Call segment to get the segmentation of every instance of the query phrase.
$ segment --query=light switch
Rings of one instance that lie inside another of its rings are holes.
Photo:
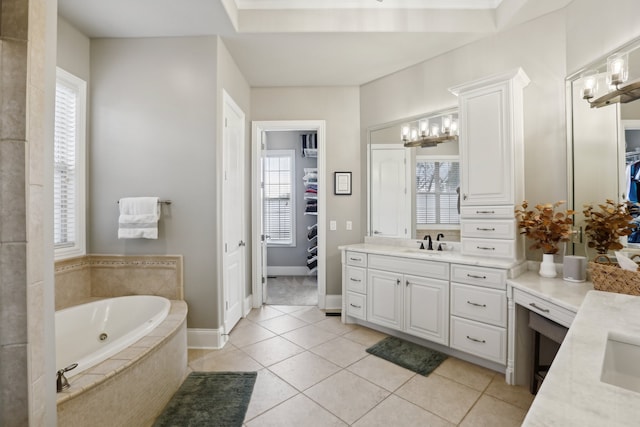
[[[346,223],[346,230],[352,230],[352,221],[347,220]]]
[[[337,229],[337,222],[335,220],[331,220],[330,223],[330,230],[332,231],[336,231]]]

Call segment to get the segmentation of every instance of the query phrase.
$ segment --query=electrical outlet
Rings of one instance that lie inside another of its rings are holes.
[[[347,220],[346,223],[346,230],[352,230],[353,228],[352,221]]]
[[[335,220],[331,220],[330,223],[330,230],[332,231],[336,231],[337,229],[337,222]]]

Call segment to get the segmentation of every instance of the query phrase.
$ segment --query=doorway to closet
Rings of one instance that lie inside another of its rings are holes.
[[[284,305],[305,305],[325,307],[326,290],[324,264],[324,205],[326,198],[323,187],[324,167],[323,155],[324,135],[324,121],[295,121],[291,122],[253,122],[254,153],[253,160],[254,177],[252,186],[254,191],[253,216],[254,233],[253,256],[253,307],[263,304]]]

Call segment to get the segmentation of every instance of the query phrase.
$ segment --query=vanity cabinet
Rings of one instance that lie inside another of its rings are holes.
[[[506,364],[507,348],[507,313],[506,270],[474,266],[451,264],[451,316],[450,347],[477,355],[483,358],[502,364]]]
[[[366,320],[366,303],[367,281],[367,255],[363,253],[348,251],[344,255],[343,266],[344,274],[343,281],[343,285],[346,291],[345,296],[346,311],[347,315],[360,319]]]
[[[461,237],[463,254],[520,260],[524,256],[521,240],[513,221],[515,205],[523,201],[524,189],[523,118],[522,93],[529,80],[522,68],[455,87],[450,89],[459,98],[459,122],[460,171]]]
[[[391,256],[345,251],[343,261],[345,308],[348,316],[400,331],[441,344],[447,345],[449,338],[449,264],[445,262],[436,262]]]
[[[358,320],[421,338],[482,359],[493,366],[505,366],[507,362],[507,335],[508,315],[506,289],[508,276],[519,273],[514,269],[521,268],[509,262],[493,261],[495,265],[487,266],[465,263],[458,256],[436,255],[421,257],[404,256],[402,248],[383,251],[377,246],[368,251],[367,244],[343,247],[343,311],[346,322]]]

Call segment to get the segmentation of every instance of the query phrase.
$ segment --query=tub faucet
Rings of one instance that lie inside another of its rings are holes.
[[[57,387],[57,392],[60,392],[70,387],[69,383],[67,379],[64,374],[69,371],[77,367],[78,366],[77,362],[72,364],[64,368],[57,371],[57,382],[56,380]]]

